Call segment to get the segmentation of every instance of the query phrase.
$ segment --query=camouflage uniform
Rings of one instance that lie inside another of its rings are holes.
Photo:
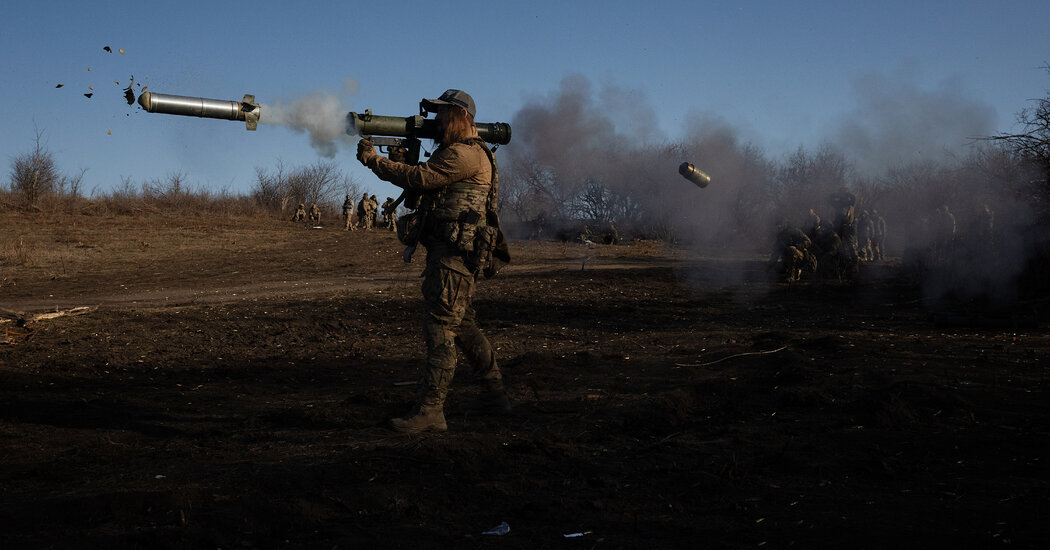
[[[818,226],[812,239],[813,245],[812,249],[817,261],[817,276],[826,280],[839,280],[842,276],[840,265],[839,252],[841,248],[841,240],[838,234],[828,225],[823,223]]]
[[[309,217],[310,221],[315,223],[320,221],[321,216],[321,212],[317,204],[313,202],[310,212]]]
[[[859,272],[859,264],[855,212],[856,197],[844,187],[829,197],[829,202],[835,210],[835,218],[833,226],[841,241],[838,254],[840,277],[851,278]]]
[[[358,222],[358,226],[364,229],[371,229],[371,221],[372,219],[370,209],[370,199],[367,193],[364,193],[357,206]]]
[[[873,247],[872,243],[874,231],[874,224],[868,211],[863,209],[857,220],[858,255],[860,260],[865,261],[870,261],[874,260]]]
[[[776,268],[789,281],[798,281],[803,275],[813,273],[817,267],[817,260],[811,251],[812,243],[808,236],[799,228],[782,225],[776,237],[773,249],[766,268],[772,269]]]
[[[352,222],[354,207],[354,202],[349,194],[347,194],[342,207],[342,211],[345,223],[345,230],[351,231],[355,229]]]
[[[388,230],[392,231],[396,231],[395,222],[395,218],[396,208],[394,208],[395,200],[388,196],[382,206],[382,213],[385,225]]]
[[[873,209],[872,216],[874,228],[872,242],[872,252],[875,260],[880,260],[884,259],[884,248],[886,232],[886,220]]]
[[[956,221],[954,216],[949,210],[948,205],[943,205],[936,210],[935,215],[931,221],[932,227],[934,247],[934,259],[938,262],[944,262],[948,261],[953,250],[956,230]]]
[[[424,302],[423,331],[427,350],[422,393],[413,416],[392,420],[393,427],[400,431],[445,430],[443,407],[456,367],[456,346],[463,351],[473,372],[481,381],[485,391],[482,398],[492,403],[491,411],[504,412],[510,410],[492,346],[477,325],[472,300],[479,267],[474,261],[475,235],[490,234],[488,223],[495,218],[498,183],[494,158],[482,140],[473,138],[461,142],[440,146],[425,163],[414,165],[398,163],[374,154],[363,156],[361,151],[373,149],[364,142],[359,146],[359,157],[379,178],[412,192],[423,193],[419,210],[423,218],[420,242],[427,250],[426,265],[423,275],[422,290]]]
[[[619,233],[614,223],[615,222],[610,221],[608,225],[608,230],[604,237],[603,242],[607,244],[615,245],[619,243],[620,239]]]
[[[299,203],[296,211],[293,215],[291,221],[295,222],[300,221],[304,221],[306,218],[306,212],[305,207],[303,203]]]

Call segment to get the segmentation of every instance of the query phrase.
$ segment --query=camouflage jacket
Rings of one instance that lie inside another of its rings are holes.
[[[484,214],[493,179],[492,164],[481,140],[468,140],[438,148],[427,162],[415,165],[394,162],[381,157],[373,171],[380,178],[408,191],[430,196],[432,201],[430,207],[435,216],[442,219],[455,219],[463,209],[472,208]]]

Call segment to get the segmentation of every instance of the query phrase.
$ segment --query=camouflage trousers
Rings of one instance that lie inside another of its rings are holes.
[[[439,405],[443,403],[456,370],[457,356],[457,347],[463,351],[473,376],[479,379],[487,389],[502,389],[502,377],[496,362],[494,352],[488,340],[477,325],[474,310],[471,304],[476,279],[467,269],[455,269],[440,261],[432,261],[429,254],[422,285],[424,304],[423,332],[427,350],[422,401],[428,405]],[[452,262],[457,268],[461,263],[458,258]]]

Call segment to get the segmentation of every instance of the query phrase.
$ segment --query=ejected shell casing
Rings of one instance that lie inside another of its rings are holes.
[[[246,94],[242,101],[220,100],[197,97],[192,97],[143,92],[138,99],[138,103],[147,112],[232,120],[240,120],[245,121],[247,130],[256,130],[261,114],[261,108],[255,101],[255,95]]]
[[[704,189],[711,181],[710,176],[704,172],[698,169],[692,164],[688,162],[683,162],[679,168],[679,173],[684,177],[699,187]]]

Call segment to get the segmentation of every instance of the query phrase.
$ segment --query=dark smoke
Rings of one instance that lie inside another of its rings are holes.
[[[854,160],[859,172],[874,176],[883,173],[887,168],[923,161],[943,161],[966,153],[975,138],[991,135],[994,131],[995,108],[965,96],[959,91],[961,82],[950,82],[935,90],[924,90],[911,81],[891,79],[882,75],[868,75],[855,80],[853,86],[857,105],[853,111],[846,114],[834,134],[833,142]]]
[[[607,86],[596,91],[587,79],[576,75],[563,80],[556,91],[532,98],[512,119],[515,141],[504,150],[509,159],[500,167],[505,217],[527,223],[541,212],[566,224],[592,221],[593,209],[580,208],[581,198],[598,187],[621,207],[604,212],[629,236],[671,238],[703,250],[727,255],[768,253],[775,221],[784,218],[799,224],[810,208],[829,219],[828,194],[847,186],[858,198],[857,210],[876,210],[887,220],[888,256],[907,260],[936,245],[930,222],[938,207],[947,206],[956,218],[957,233],[950,251],[918,271],[931,297],[984,297],[993,301],[1008,301],[1017,295],[1012,287],[1035,250],[1046,245],[1032,208],[1032,194],[1046,191],[1032,188],[1033,175],[1013,155],[994,146],[974,144],[976,138],[993,134],[994,109],[948,86],[928,91],[911,82],[874,75],[856,80],[856,105],[815,149],[801,147],[772,160],[760,147],[741,138],[742,132],[716,116],[691,116],[680,141],[664,139],[643,93]],[[702,190],[679,176],[677,166],[687,160],[712,176],[712,183]],[[985,204],[995,213],[995,236],[992,242],[975,243],[976,227]]]

